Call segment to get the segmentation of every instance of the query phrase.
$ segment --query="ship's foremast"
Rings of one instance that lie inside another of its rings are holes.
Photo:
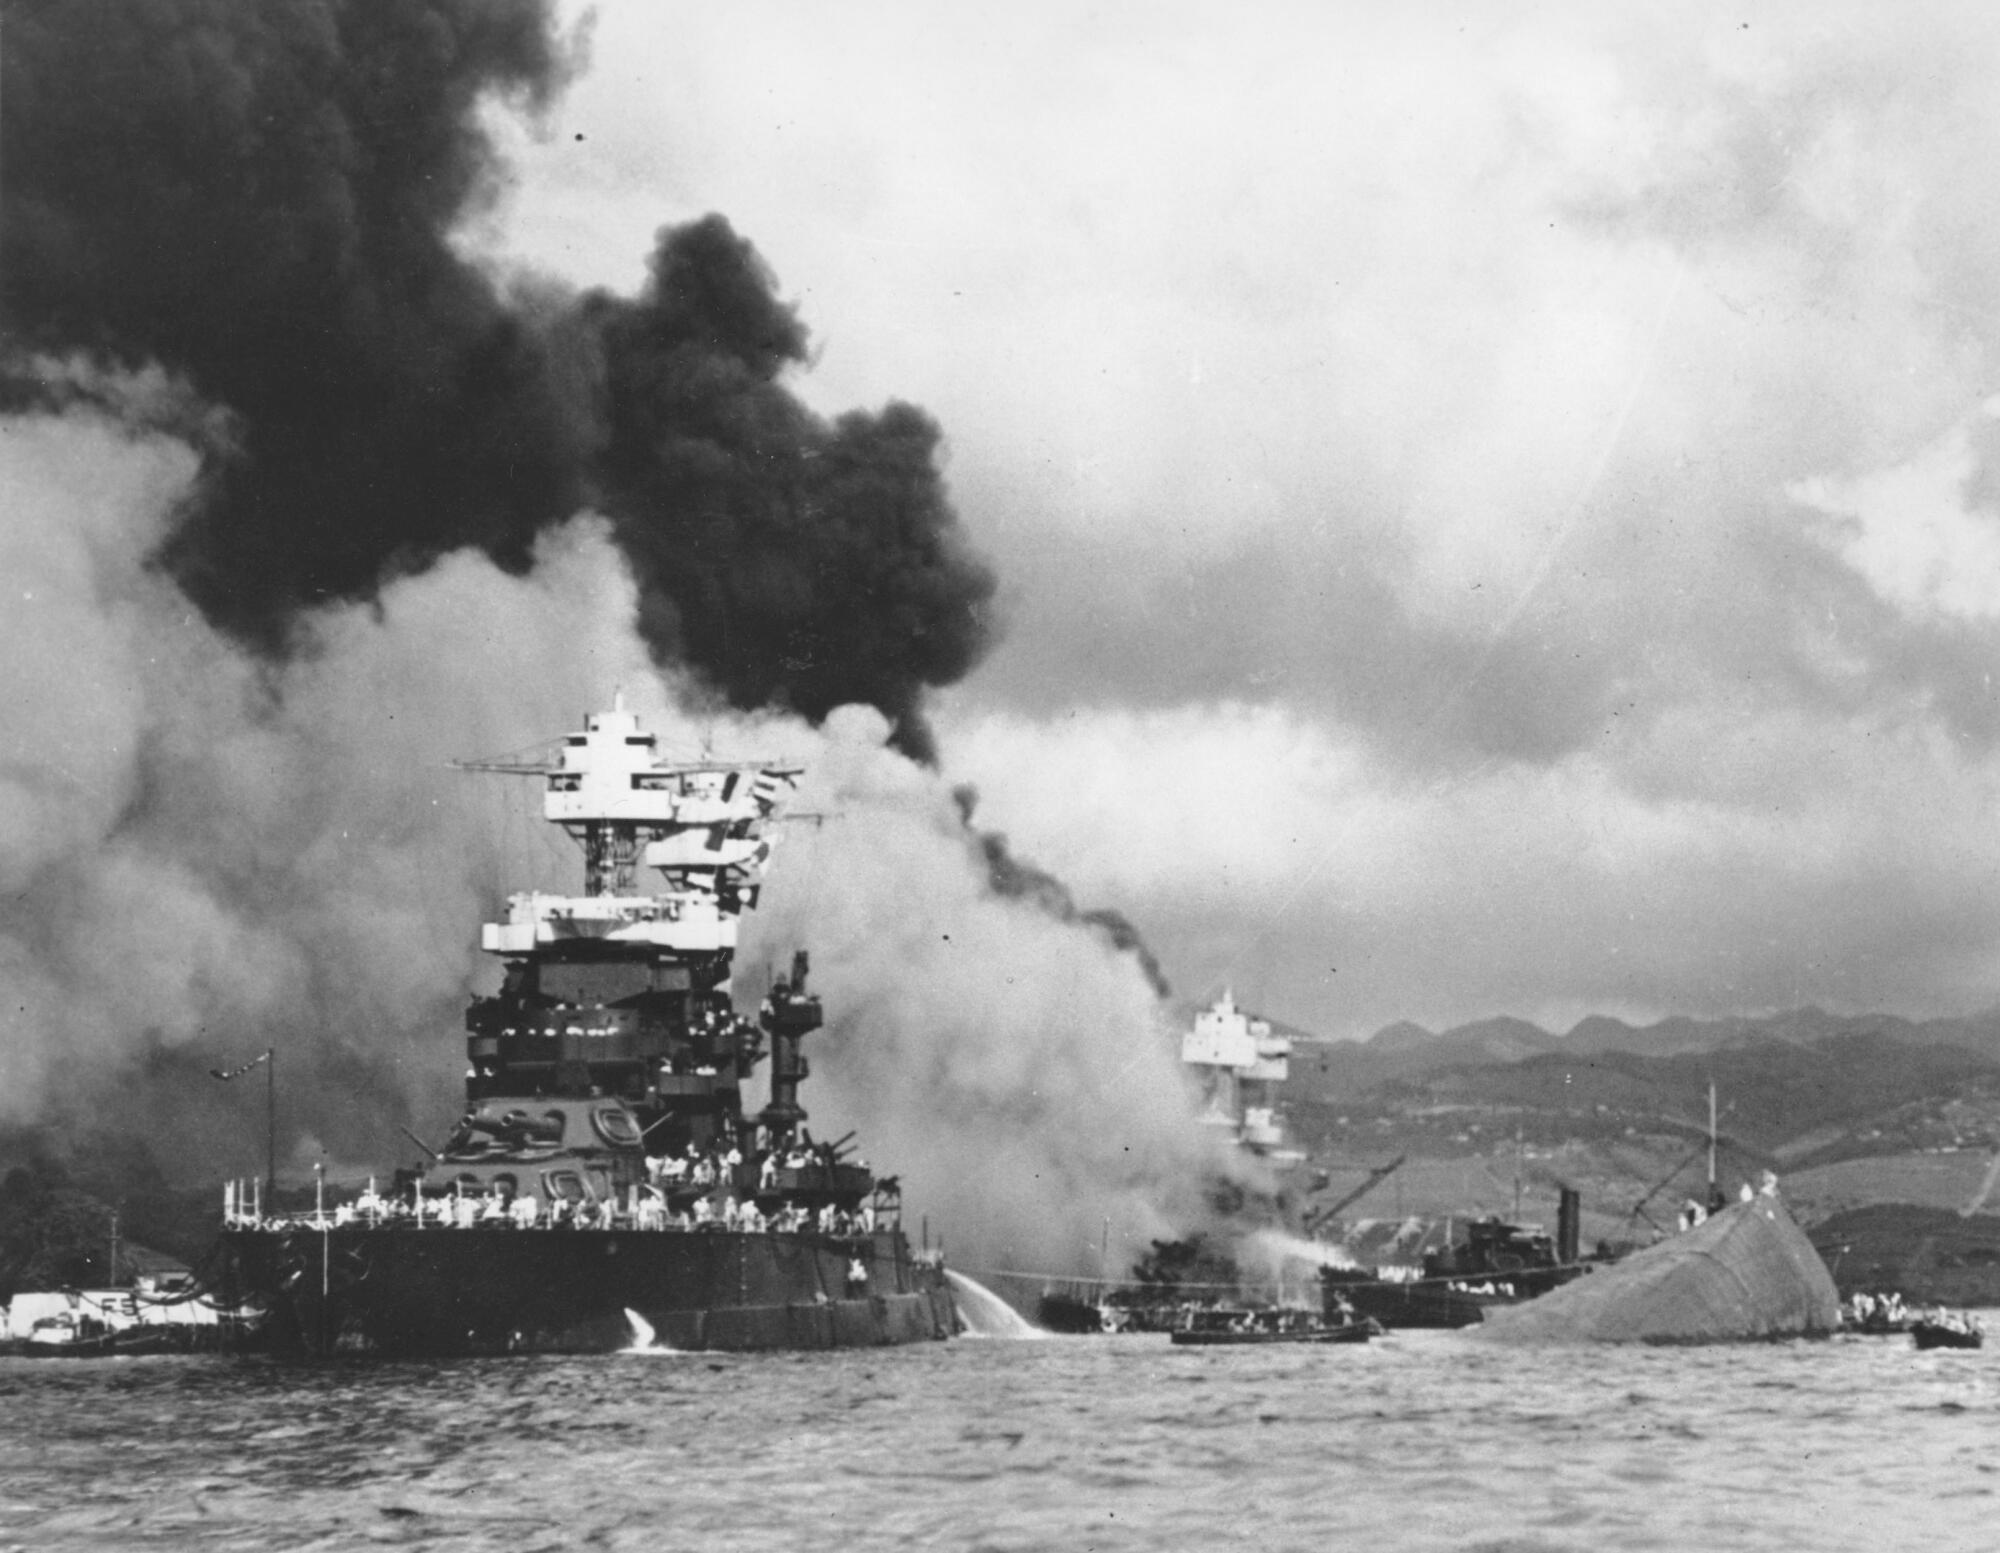
[[[554,760],[465,762],[463,768],[536,776],[545,780],[544,816],[578,842],[585,863],[582,894],[524,893],[511,897],[505,920],[484,925],[481,946],[506,964],[500,993],[474,999],[467,1016],[469,1114],[505,1114],[505,1102],[603,1097],[629,1105],[649,1155],[734,1143],[748,1128],[740,1091],[771,1043],[772,1101],[758,1117],[765,1147],[786,1145],[805,1116],[796,1094],[806,1069],[799,1042],[821,1022],[818,1001],[807,989],[804,954],[772,987],[755,1024],[735,1012],[730,979],[741,914],[753,907],[770,852],[773,811],[800,771],[782,762],[665,761],[621,701],[566,738]],[[642,870],[657,875],[658,888],[644,888]]]

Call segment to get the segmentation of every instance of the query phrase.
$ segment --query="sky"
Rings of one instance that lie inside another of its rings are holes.
[[[1089,903],[1129,915],[1183,998],[1219,993],[1326,1036],[1511,1013],[1561,1027],[1594,1010],[1640,1019],[1803,1006],[1930,1015],[2000,1004],[1999,710],[1990,673],[2000,657],[2000,203],[1990,169],[2000,164],[2000,21],[1977,5],[1575,5],[715,6],[611,1],[591,8],[588,68],[535,124],[495,116],[514,186],[461,240],[488,260],[629,291],[659,225],[719,210],[762,253],[813,339],[795,391],[823,412],[911,399],[943,424],[945,472],[963,524],[999,574],[1000,645],[934,704],[943,774],[978,789],[978,819]]]

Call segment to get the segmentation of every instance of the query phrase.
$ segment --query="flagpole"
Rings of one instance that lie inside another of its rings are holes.
[[[266,1199],[275,1205],[275,1046],[267,1049],[266,1059],[267,1075],[267,1162]]]

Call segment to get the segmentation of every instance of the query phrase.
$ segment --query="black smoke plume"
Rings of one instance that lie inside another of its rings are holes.
[[[817,720],[849,701],[879,707],[901,754],[929,758],[924,693],[967,672],[987,645],[993,581],[946,500],[937,425],[907,404],[825,420],[785,383],[810,355],[806,331],[752,247],[717,216],[661,231],[641,294],[570,296],[532,278],[503,281],[463,257],[454,235],[504,188],[482,115],[493,101],[544,111],[579,60],[541,0],[0,0],[0,411],[11,412],[0,446],[0,566],[14,591],[0,621],[0,923],[0,1168],[83,1245],[99,1222],[64,1193],[125,1203],[127,1229],[196,1238],[214,1206],[153,1202],[139,1188],[156,1177],[260,1173],[273,1136],[285,1177],[314,1155],[351,1169],[433,1129],[455,1102],[457,1022],[475,976],[464,931],[509,885],[495,811],[445,784],[444,758],[543,739],[611,683],[644,679],[644,652],[738,708],[781,708]],[[950,1145],[980,1126],[1011,1173],[1020,1240],[1098,1225],[1114,1198],[1156,1233],[1155,1184],[1190,1178],[1208,1150],[1135,968],[1064,925],[1081,924],[1147,956],[1117,919],[1078,910],[1058,881],[943,813],[939,779],[881,754],[873,828],[801,892],[826,975],[869,1020],[849,1102],[946,1172]],[[272,1135],[254,1094],[208,1076],[275,1047]],[[931,934],[929,976],[912,976],[900,928],[948,910],[955,935]],[[25,1239],[0,1222],[0,1280]],[[990,911],[995,893],[1038,900],[1043,912]]]
[[[157,558],[213,623],[269,654],[286,651],[303,608],[369,597],[385,581],[472,546],[514,572],[527,567],[536,535],[594,498],[609,512],[641,582],[643,626],[656,659],[692,669],[736,707],[779,706],[816,718],[843,701],[871,702],[890,716],[906,753],[931,755],[922,694],[965,673],[986,647],[992,575],[965,542],[937,471],[937,427],[906,405],[825,424],[778,380],[806,357],[806,336],[753,251],[718,218],[662,232],[647,293],[635,303],[597,294],[579,304],[516,301],[453,247],[453,232],[494,200],[505,180],[478,112],[492,98],[534,113],[551,105],[582,52],[557,34],[548,0],[8,0],[0,9],[0,137],[7,193],[0,215],[0,317],[15,355],[13,396],[35,390],[29,350],[165,366],[234,417],[234,457],[211,457],[205,487]]]
[[[1101,935],[1115,949],[1133,956],[1156,997],[1164,1001],[1172,996],[1172,988],[1159,961],[1130,919],[1114,908],[1080,908],[1068,886],[1052,873],[1013,853],[1005,833],[982,830],[973,823],[979,795],[969,783],[953,788],[953,797],[971,844],[977,849],[990,888],[1001,897],[1030,902],[1058,921],[1081,925]]]
[[[645,292],[636,303],[597,293],[584,302],[585,339],[598,350],[605,444],[597,460],[596,504],[609,514],[642,586],[642,627],[649,640],[699,664],[736,706],[784,705],[816,721],[842,703],[872,702],[892,720],[899,748],[923,760],[933,755],[917,702],[923,686],[953,682],[975,664],[985,643],[984,609],[994,580],[964,547],[935,469],[940,430],[922,411],[898,402],[878,414],[850,413],[829,425],[805,409],[777,378],[807,355],[807,335],[791,310],[775,300],[770,276],[748,243],[714,216],[661,237]]]

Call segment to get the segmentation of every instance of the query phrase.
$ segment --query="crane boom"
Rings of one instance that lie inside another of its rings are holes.
[[[1373,1168],[1363,1182],[1331,1204],[1313,1209],[1304,1219],[1303,1224],[1308,1232],[1332,1218],[1359,1199],[1402,1166],[1407,1160],[1407,1154],[1402,1154],[1383,1166]]]

